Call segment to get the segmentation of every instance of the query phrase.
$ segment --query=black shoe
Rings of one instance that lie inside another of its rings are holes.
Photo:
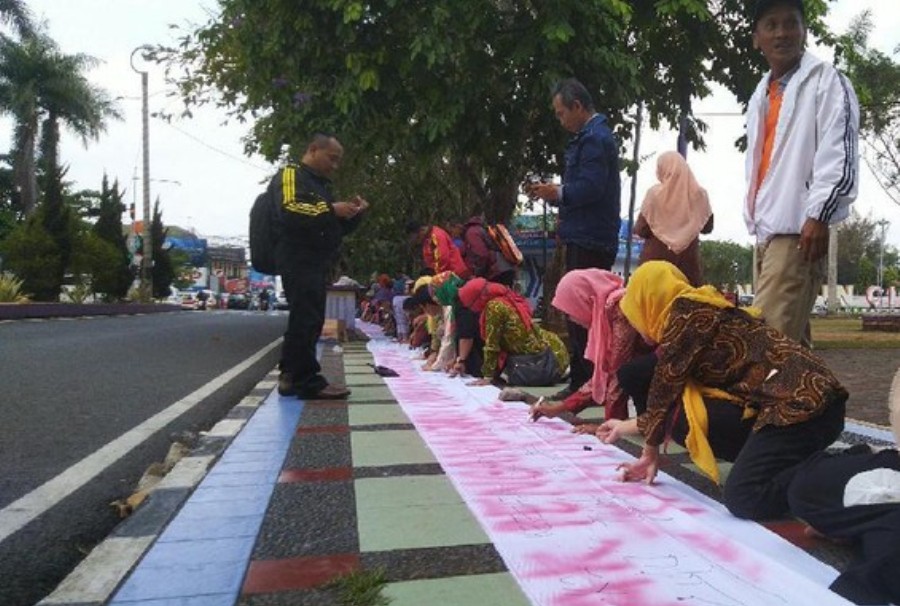
[[[293,382],[293,373],[283,371],[279,374],[278,383],[278,392],[280,396],[288,397],[297,395],[296,389]]]
[[[564,400],[579,389],[569,385],[548,398],[553,401],[559,401]]]
[[[300,394],[301,399],[308,400],[336,400],[347,399],[351,393],[350,389],[344,386],[329,384],[316,392],[305,394]]]

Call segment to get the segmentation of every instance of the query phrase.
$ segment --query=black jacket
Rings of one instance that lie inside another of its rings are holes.
[[[270,192],[280,204],[281,213],[280,230],[277,255],[280,273],[287,271],[298,262],[308,263],[312,261],[330,264],[335,261],[344,235],[350,233],[359,224],[360,216],[349,219],[340,219],[334,212],[333,205],[335,198],[331,190],[331,181],[325,177],[317,174],[304,164],[299,167],[288,166],[278,171],[269,184]]]

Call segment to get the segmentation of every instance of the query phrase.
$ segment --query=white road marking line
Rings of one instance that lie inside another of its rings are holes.
[[[282,342],[280,338],[266,346],[249,358],[216,377],[190,394],[94,452],[44,484],[0,510],[0,543],[7,538],[53,507],[68,496],[104,471],[114,463],[183,414],[189,411],[222,386],[264,357]]]

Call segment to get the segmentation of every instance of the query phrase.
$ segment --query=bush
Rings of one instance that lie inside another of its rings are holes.
[[[57,301],[61,289],[62,259],[57,246],[38,220],[31,218],[14,229],[2,244],[2,252],[4,259],[4,267],[9,269],[22,280],[22,288],[38,301]]]
[[[23,281],[10,272],[3,272],[0,276],[0,303],[23,303],[28,301],[28,297],[22,291]]]

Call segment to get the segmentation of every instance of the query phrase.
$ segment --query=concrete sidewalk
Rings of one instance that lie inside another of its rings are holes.
[[[354,391],[349,401],[301,401],[277,396],[274,372],[209,434],[205,445],[181,462],[149,500],[41,604],[119,604],[207,606],[260,605],[339,605],[339,589],[325,584],[355,571],[379,571],[387,582],[380,592],[395,605],[527,605],[533,603],[486,531],[492,526],[475,514],[386,383],[367,365],[375,360],[364,342],[323,342],[321,357],[325,374],[334,382],[346,382]],[[787,521],[770,525],[770,529],[824,561],[841,566],[848,554],[828,544],[804,538],[799,523]],[[716,499],[717,488],[697,475],[680,449],[670,449],[668,474]],[[876,431],[860,439],[878,440],[887,436]],[[622,448],[635,453],[640,444],[631,442]],[[568,603],[619,603],[604,600]]]

